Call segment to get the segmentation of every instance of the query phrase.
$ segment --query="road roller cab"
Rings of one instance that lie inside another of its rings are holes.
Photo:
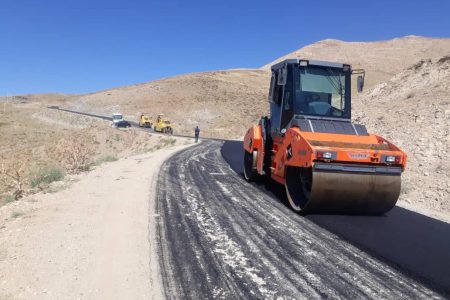
[[[365,125],[351,123],[351,90],[352,75],[357,74],[357,90],[362,91],[364,83],[364,70],[352,70],[351,65],[311,60],[289,59],[272,66],[272,74],[269,94],[270,116],[261,118],[259,124],[249,129],[244,138],[244,175],[247,180],[252,180],[259,176],[267,176],[285,186],[290,205],[295,210],[299,212],[381,214],[391,209],[397,201],[400,190],[400,176],[406,165],[406,154],[393,144],[380,136],[369,134]]]

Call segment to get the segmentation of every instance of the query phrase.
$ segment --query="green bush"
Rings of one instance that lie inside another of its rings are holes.
[[[15,201],[14,197],[11,195],[7,195],[3,197],[0,203],[0,207],[7,204],[12,202]]]
[[[44,184],[49,184],[53,182],[62,180],[65,176],[65,172],[61,167],[57,166],[43,166],[38,169],[34,172],[30,174],[30,183],[32,188],[39,187]]]

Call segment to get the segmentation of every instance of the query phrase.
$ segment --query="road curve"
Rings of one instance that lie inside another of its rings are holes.
[[[207,141],[178,153],[163,164],[157,186],[156,212],[159,255],[165,293],[168,299],[296,299],[300,298],[315,299],[327,298],[362,299],[403,299],[407,298],[438,299],[443,297],[431,289],[318,225],[313,221],[295,214],[280,201],[260,190],[257,186],[249,184],[229,166],[220,153],[222,142]]]

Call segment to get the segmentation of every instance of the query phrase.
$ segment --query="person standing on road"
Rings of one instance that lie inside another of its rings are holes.
[[[198,126],[197,125],[194,131],[195,133],[195,143],[199,142],[198,141],[200,130]]]

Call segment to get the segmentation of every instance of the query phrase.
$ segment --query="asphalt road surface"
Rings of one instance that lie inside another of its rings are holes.
[[[248,184],[241,175],[242,145],[238,142],[205,141],[201,144],[178,153],[164,163],[161,169],[157,187],[156,217],[158,221],[158,247],[166,298],[173,299],[316,299],[322,298],[345,299],[428,299],[448,297],[450,282],[450,229],[447,224],[398,208],[381,217],[368,217],[311,215],[305,218],[291,211],[286,204],[280,186],[273,184]]]
[[[105,120],[111,121],[114,119],[111,117],[102,115],[94,114],[83,112],[76,111],[62,108],[60,108],[57,106],[48,106],[47,108],[66,112],[85,116],[102,119]],[[144,131],[150,132],[153,134],[166,136],[167,134],[162,133],[154,131],[153,128],[150,128],[140,127],[138,122],[131,121],[125,120],[130,123],[130,125]],[[171,134],[171,136],[182,137],[191,138],[194,136],[187,135],[175,134]],[[208,140],[217,140],[222,141],[224,140],[218,139],[208,138]]]

